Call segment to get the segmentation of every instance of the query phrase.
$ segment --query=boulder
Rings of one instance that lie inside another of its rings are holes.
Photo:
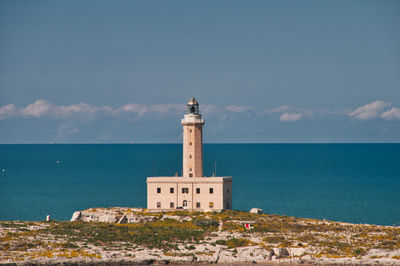
[[[75,211],[72,216],[71,220],[70,220],[71,222],[80,220],[81,216],[82,215],[80,211]]]
[[[276,254],[277,258],[284,258],[290,255],[287,249],[285,248],[275,248],[273,249],[275,256]]]
[[[119,220],[117,223],[120,224],[126,224],[128,221],[127,217],[125,216],[127,215],[123,215]]]
[[[271,260],[272,260],[272,258],[275,254],[273,249],[271,249],[268,253],[268,259]]]
[[[308,250],[305,248],[290,248],[290,252],[291,256],[299,256],[299,257],[304,255],[304,253]]]
[[[180,216],[176,215],[163,215],[160,220],[172,219],[175,220],[179,221],[180,220]]]
[[[252,208],[250,211],[250,213],[261,214],[263,213],[263,210],[258,208]]]

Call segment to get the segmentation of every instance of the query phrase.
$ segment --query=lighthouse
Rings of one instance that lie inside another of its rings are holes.
[[[199,104],[195,98],[191,98],[186,105],[186,109],[184,116],[181,120],[181,124],[183,128],[183,159],[182,176],[169,176],[147,177],[147,209],[150,211],[167,211],[180,210],[203,211],[220,211],[232,208],[232,177],[227,176],[221,177],[206,177],[203,173],[203,131],[204,121],[200,113]]]
[[[202,138],[203,140],[202,130],[204,122],[199,111],[199,105],[195,98],[191,98],[186,107],[186,112],[183,119],[181,121],[183,128],[183,177],[203,177],[203,169],[202,146]]]

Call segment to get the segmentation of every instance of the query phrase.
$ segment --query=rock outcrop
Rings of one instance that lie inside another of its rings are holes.
[[[278,259],[280,258],[284,258],[289,256],[290,255],[287,249],[285,248],[274,248],[273,250],[274,254]]]
[[[258,208],[252,208],[250,211],[250,213],[261,214],[263,213],[263,210]]]
[[[74,212],[70,221],[100,222],[113,223],[125,224],[130,223],[144,223],[159,220],[173,219],[179,222],[187,221],[191,221],[193,219],[189,216],[170,215],[159,213],[153,213],[147,214],[140,208],[112,207],[114,208],[93,208],[85,210],[79,211]]]
[[[75,211],[72,216],[71,220],[70,221],[72,222],[77,221],[81,219],[82,215],[80,211]]]

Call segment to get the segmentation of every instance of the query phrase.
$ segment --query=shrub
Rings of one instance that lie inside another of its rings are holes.
[[[226,241],[226,246],[227,244],[228,248],[232,248],[248,246],[252,243],[249,240],[241,238],[233,238]]]
[[[61,246],[64,248],[79,248],[79,246],[70,242],[65,242],[67,243],[63,243]]]
[[[358,248],[354,250],[353,253],[353,254],[357,256],[361,256],[366,254],[366,251],[365,250],[361,248]]]
[[[193,245],[188,246],[184,247],[189,250],[193,250],[197,248]]]
[[[280,243],[286,239],[282,236],[271,236],[269,237],[263,238],[262,240],[267,243]]]
[[[226,245],[226,241],[224,240],[218,239],[220,240],[215,241],[215,244],[222,245]]]
[[[213,219],[199,218],[201,219],[197,219],[193,221],[194,225],[202,228],[217,227],[219,226],[219,222],[217,220]]]

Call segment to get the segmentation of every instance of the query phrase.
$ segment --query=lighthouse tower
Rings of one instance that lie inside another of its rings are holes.
[[[181,122],[183,129],[183,169],[182,176],[169,176],[147,177],[147,209],[150,211],[167,211],[180,210],[203,211],[220,211],[232,208],[232,177],[228,176],[212,176],[207,177],[203,176],[202,132],[204,121],[199,111],[199,103],[192,97],[186,105],[186,111]]]
[[[186,113],[181,121],[183,128],[183,177],[203,177],[203,169],[202,146],[202,129],[204,122],[199,111],[199,105],[195,98],[191,98],[187,104]]]

